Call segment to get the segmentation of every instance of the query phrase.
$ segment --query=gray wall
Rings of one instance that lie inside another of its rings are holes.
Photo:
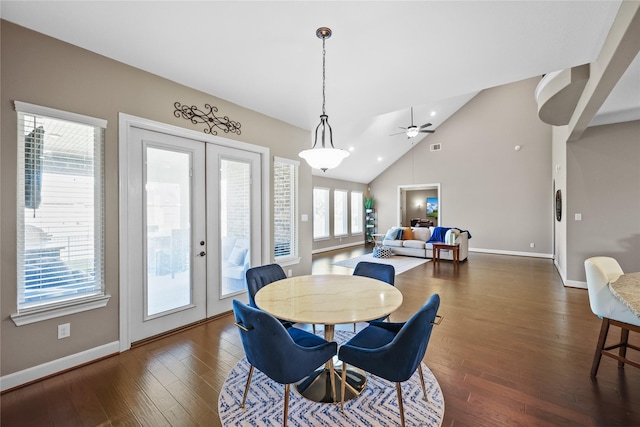
[[[4,21],[0,21],[1,58],[2,68],[0,87],[1,112],[0,179],[1,221],[0,232],[1,270],[0,309],[1,319],[1,375],[5,375],[118,340],[119,313],[118,252],[118,113],[121,112],[169,124],[202,131],[201,127],[173,115],[174,102],[202,106],[207,103],[217,106],[220,112],[242,123],[242,134],[221,136],[271,148],[271,156],[298,159],[298,152],[308,146],[309,132],[195,90]],[[16,311],[16,165],[17,117],[13,107],[13,100],[21,101],[109,120],[105,135],[106,203],[106,289],[112,298],[105,308],[18,327],[8,317]],[[295,275],[309,273],[311,269],[312,233],[311,222],[299,223],[301,264],[290,267]],[[311,187],[311,169],[304,163],[300,163],[300,214],[311,214]],[[57,340],[57,324],[71,322],[72,336],[64,340]],[[273,195],[265,195],[271,201]]]
[[[349,212],[351,208],[350,191],[359,191],[363,193],[363,201],[367,194],[367,185],[341,180],[322,177],[323,176],[313,175],[312,180],[313,187],[320,187],[330,189],[330,227],[331,237],[327,239],[313,241],[313,253],[352,245],[361,244],[365,241],[365,236],[364,232],[358,235],[338,238],[333,237],[333,232],[334,222],[333,218],[334,210],[334,199],[333,190],[337,189],[349,191],[348,200]],[[309,219],[312,223],[313,216],[312,214]]]
[[[469,230],[473,236],[469,243],[470,248],[489,251],[540,254],[549,255],[552,251],[552,220],[551,127],[539,121],[533,94],[539,79],[534,78],[482,91],[437,129],[436,133],[428,136],[371,183],[370,187],[378,209],[380,230],[388,229],[397,222],[397,186],[427,183],[440,183],[441,225]],[[440,143],[443,150],[430,153],[429,144]],[[520,151],[513,150],[516,145],[521,145]]]
[[[567,143],[567,183],[568,193],[566,197],[567,243],[567,275],[569,280],[586,282],[584,260],[592,256],[610,256],[616,258],[625,272],[640,271],[640,121],[629,122],[588,128],[579,141]],[[575,213],[581,213],[582,221],[575,221]]]

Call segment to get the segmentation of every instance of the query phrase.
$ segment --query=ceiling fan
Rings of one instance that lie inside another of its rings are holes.
[[[415,126],[413,122],[413,107],[411,107],[411,125],[408,127],[399,127],[405,131],[389,135],[391,136],[398,135],[398,134],[405,133],[408,139],[413,138],[420,133],[434,133],[436,130],[430,130],[424,129],[432,125],[431,123],[427,123],[420,126]]]

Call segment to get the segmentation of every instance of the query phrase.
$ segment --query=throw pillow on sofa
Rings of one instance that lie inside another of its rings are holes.
[[[384,240],[396,240],[398,239],[399,231],[402,231],[395,227],[394,227],[390,229],[389,229],[386,234],[384,238]]]
[[[460,233],[459,229],[452,228],[448,230],[447,231],[445,235],[444,242],[448,244],[454,244],[456,240]]]
[[[402,237],[401,235],[402,240],[413,240],[414,238],[412,229],[409,227],[403,227],[402,230]]]

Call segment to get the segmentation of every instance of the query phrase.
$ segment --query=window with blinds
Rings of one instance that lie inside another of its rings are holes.
[[[17,242],[18,313],[60,305],[88,297],[104,295],[104,216],[103,141],[107,121],[15,101],[18,119]]]
[[[361,192],[351,191],[351,235],[363,234],[363,193]]]
[[[326,239],[330,237],[329,220],[330,210],[329,212],[330,207],[329,202],[330,190],[327,188],[314,187],[313,192],[313,234],[314,240]]]
[[[299,162],[276,157],[274,161],[274,253],[276,261],[280,261],[287,258],[298,257],[298,232],[297,225],[298,199],[297,195],[298,189],[298,172]]]
[[[345,190],[340,190],[336,189],[334,192],[334,237],[342,237],[348,235],[348,209],[347,203],[348,197],[348,192]]]

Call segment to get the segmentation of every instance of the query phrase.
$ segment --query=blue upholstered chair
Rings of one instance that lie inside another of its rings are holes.
[[[418,369],[425,399],[428,401],[421,366],[421,362],[425,355],[434,322],[437,316],[440,301],[439,294],[434,294],[429,299],[406,323],[379,322],[374,321],[345,344],[340,347],[338,354],[339,359],[343,361],[342,376],[342,395],[344,397],[347,368],[347,364],[357,367],[377,376],[396,383],[396,388],[402,427],[405,425],[402,398],[401,382],[407,381],[414,373]],[[340,404],[343,412],[344,399]]]
[[[353,274],[355,276],[361,276],[376,279],[387,283],[394,286],[395,274],[395,269],[392,265],[362,261],[356,265]],[[382,321],[388,317],[385,317],[375,320]],[[356,326],[354,323],[354,332],[356,332]]]
[[[279,280],[285,279],[286,275],[282,267],[278,264],[275,263],[251,268],[246,271],[246,280],[248,291],[248,295],[249,305],[252,307],[257,308],[255,301],[255,295],[262,287]],[[279,321],[287,328],[293,325],[292,323],[284,320]]]
[[[249,305],[252,307],[257,308],[255,301],[255,295],[262,287],[279,280],[286,279],[287,277],[282,267],[278,264],[275,263],[251,268],[246,271],[246,278],[248,293]],[[284,320],[279,321],[287,328],[293,325],[292,323]],[[316,332],[316,328],[314,323],[312,326],[314,335]]]
[[[283,426],[287,424],[290,384],[295,383],[309,375],[324,363],[331,360],[337,351],[337,343],[329,342],[318,336],[294,327],[286,328],[274,317],[267,313],[255,308],[246,305],[238,300],[233,300],[233,309],[236,321],[235,325],[239,328],[242,343],[250,368],[241,405],[244,409],[245,403],[254,367],[258,369],[274,381],[285,385]],[[333,396],[335,391],[333,365],[332,361],[330,365]]]
[[[255,299],[255,294],[263,287],[273,282],[284,279],[286,278],[286,274],[280,265],[275,263],[251,268],[246,271],[246,279],[248,291],[249,306],[256,308]]]

